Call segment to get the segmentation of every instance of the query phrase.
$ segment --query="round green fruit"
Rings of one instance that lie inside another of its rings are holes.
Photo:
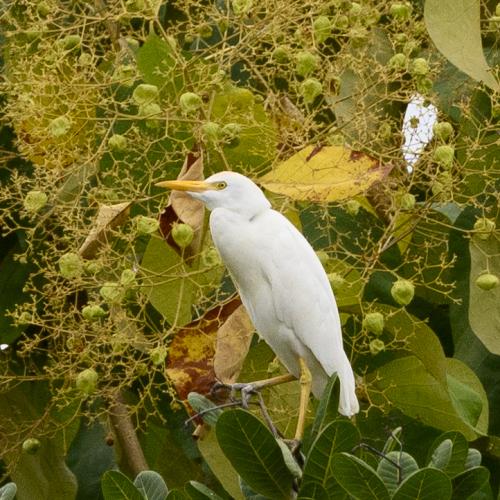
[[[60,273],[64,278],[69,279],[78,278],[83,274],[84,270],[84,265],[83,261],[79,255],[75,253],[69,252],[60,257],[58,264]]]
[[[297,54],[296,59],[296,73],[301,76],[306,77],[316,69],[318,64],[318,57],[310,52],[304,51]]]
[[[429,72],[430,68],[427,60],[423,58],[415,58],[414,60],[413,58],[410,68],[411,74],[415,76],[421,77],[427,75]]]
[[[434,161],[440,165],[446,168],[450,168],[452,166],[454,157],[455,151],[454,147],[449,145],[441,145],[436,148],[434,152],[433,157]]]
[[[476,220],[474,226],[475,236],[482,240],[488,240],[496,228],[496,224],[494,220],[486,218],[480,218]]]
[[[399,304],[405,306],[409,304],[413,300],[415,289],[413,283],[404,279],[400,279],[393,283],[391,290],[391,294],[394,300]]]
[[[135,103],[139,105],[146,105],[152,103],[158,99],[159,95],[158,87],[156,85],[146,84],[140,84],[135,88],[133,92],[132,97]]]
[[[404,193],[401,197],[399,202],[401,210],[411,210],[415,207],[416,201],[416,199],[414,195],[410,193]]]
[[[28,438],[23,442],[22,447],[23,452],[28,454],[33,455],[37,453],[41,447],[41,444],[39,440],[35,438]]]
[[[222,136],[222,130],[219,124],[214,122],[207,122],[202,125],[201,129],[203,137],[206,142],[212,143],[216,143]]]
[[[453,134],[454,130],[453,131],[453,127],[450,122],[444,121],[442,122],[438,122],[433,125],[433,132],[436,138],[445,141],[450,138]]]
[[[136,227],[137,233],[141,235],[148,235],[156,232],[159,228],[159,221],[153,218],[140,215],[134,218]]]
[[[343,276],[336,272],[332,272],[327,275],[330,285],[334,292],[339,291],[346,282],[345,278],[343,278]]]
[[[389,59],[388,64],[389,68],[396,70],[402,70],[406,69],[407,63],[407,57],[405,54],[401,53],[396,53]]]
[[[390,7],[390,15],[395,19],[399,21],[405,21],[409,20],[412,12],[411,4],[407,3],[393,3]]]
[[[83,306],[82,313],[83,318],[89,321],[94,321],[106,316],[106,312],[101,306],[97,305],[88,305],[84,307]]]
[[[378,339],[374,339],[369,343],[370,353],[374,356],[381,352],[385,350],[385,344],[382,340]]]
[[[491,273],[484,273],[477,277],[475,282],[476,286],[477,286],[483,290],[488,291],[493,289],[497,287],[499,283],[499,278]]]
[[[318,43],[323,43],[326,39],[330,37],[332,30],[332,23],[328,16],[323,15],[316,18],[313,22],[313,30],[315,38]]]
[[[76,388],[83,394],[87,396],[95,392],[96,388],[97,388],[98,376],[97,372],[92,368],[88,368],[79,373],[76,378]]]
[[[188,224],[182,223],[177,223],[173,225],[171,234],[174,241],[181,249],[185,248],[189,246],[193,240],[194,236],[194,231],[193,227]]]
[[[289,62],[290,60],[290,56],[289,51],[287,48],[283,47],[280,46],[275,48],[272,53],[271,56],[273,60],[280,64],[285,64]]]
[[[126,269],[122,271],[120,278],[120,284],[126,287],[130,287],[138,285],[137,284],[136,278],[136,274],[133,270],[129,269]]]
[[[55,118],[49,123],[48,127],[48,131],[49,135],[56,138],[61,137],[68,133],[71,127],[71,121],[65,116],[60,116]]]
[[[181,95],[179,100],[180,106],[182,110],[185,114],[191,114],[195,112],[200,108],[201,108],[203,103],[202,99],[199,95],[192,92],[186,92]]]
[[[124,136],[120,134],[113,134],[108,140],[108,144],[109,148],[113,150],[113,151],[120,152],[126,151],[128,143],[127,138]]]
[[[41,191],[33,190],[27,193],[23,201],[23,205],[26,211],[30,212],[35,213],[42,209],[46,204],[48,200],[47,194]]]
[[[100,288],[99,292],[105,301],[109,303],[120,303],[124,296],[124,291],[120,283],[114,282],[107,282]]]
[[[322,94],[323,90],[323,86],[321,82],[315,78],[308,78],[302,82],[300,86],[300,92],[303,97],[306,104],[312,104],[316,97]]]
[[[383,314],[379,312],[374,312],[370,313],[367,313],[363,319],[362,324],[367,331],[376,335],[380,335],[383,333],[384,327],[385,322]]]
[[[163,364],[165,360],[167,355],[167,351],[166,347],[162,346],[160,346],[151,350],[149,354],[150,356],[151,362],[156,366]]]

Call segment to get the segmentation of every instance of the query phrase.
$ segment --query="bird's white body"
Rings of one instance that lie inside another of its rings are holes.
[[[205,183],[226,184],[225,188],[190,194],[204,202],[212,211],[210,218],[210,227],[213,240],[238,289],[242,300],[258,332],[289,371],[298,378],[300,374],[299,358],[303,359],[312,375],[312,392],[319,399],[330,376],[336,371],[341,384],[339,408],[340,413],[350,416],[360,411],[355,391],[355,381],[351,366],[343,348],[340,319],[334,296],[326,274],[313,249],[299,231],[281,214],[273,210],[261,190],[249,179],[239,174],[228,172],[221,172],[208,178]]]

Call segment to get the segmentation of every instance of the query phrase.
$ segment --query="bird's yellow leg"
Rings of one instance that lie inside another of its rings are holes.
[[[305,425],[305,421],[311,389],[312,381],[312,376],[303,359],[299,357],[300,371],[300,395],[299,412],[295,436],[295,441],[301,441],[302,439]]]

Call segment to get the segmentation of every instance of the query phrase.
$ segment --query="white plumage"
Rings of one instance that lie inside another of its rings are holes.
[[[300,378],[299,358],[303,359],[311,373],[313,394],[319,398],[330,376],[336,371],[340,380],[340,393],[339,412],[349,417],[359,411],[353,372],[343,348],[340,319],[334,296],[326,274],[313,249],[302,235],[283,215],[271,209],[271,205],[262,192],[251,180],[242,175],[231,172],[219,172],[198,185],[208,186],[191,191],[185,188],[191,196],[204,202],[211,211],[210,227],[213,240],[240,294],[242,300],[259,334],[270,346],[280,360],[295,377]]]

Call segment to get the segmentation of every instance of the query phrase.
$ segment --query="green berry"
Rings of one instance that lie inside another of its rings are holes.
[[[193,240],[194,236],[194,231],[193,227],[187,224],[182,223],[178,223],[173,225],[171,234],[176,244],[181,248],[185,248],[190,245]]]
[[[323,90],[323,86],[321,82],[315,78],[308,78],[302,82],[300,86],[300,92],[303,97],[306,104],[312,104],[316,97],[322,94]]]
[[[413,300],[414,294],[415,289],[413,284],[409,281],[404,279],[400,279],[393,283],[391,290],[391,294],[394,300],[399,304],[405,306],[409,304]]]
[[[84,271],[84,266],[83,261],[79,255],[75,253],[70,252],[63,255],[59,260],[58,264],[60,273],[64,278],[68,279],[72,279],[81,276]]]
[[[101,306],[97,305],[88,305],[84,307],[83,306],[82,313],[83,318],[89,321],[94,321],[105,316],[106,316],[106,312]]]
[[[500,16],[500,3],[497,3],[495,10],[495,14],[496,16]]]
[[[167,354],[167,350],[164,346],[160,346],[151,350],[149,354],[151,359],[152,363],[156,366],[163,364],[166,358]]]
[[[430,78],[419,78],[416,82],[416,88],[419,93],[423,95],[427,95],[432,91],[434,83],[433,82]]]
[[[328,143],[333,146],[344,146],[345,142],[345,138],[343,134],[339,133],[335,133],[328,136]]]
[[[145,8],[145,0],[126,0],[125,4],[127,11],[131,13],[135,13],[143,11]]]
[[[59,40],[58,39],[57,45],[63,49],[66,50],[72,50],[80,47],[81,43],[81,37],[78,35],[68,35],[63,38]]]
[[[231,2],[233,10],[236,15],[246,14],[252,9],[253,5],[253,0],[232,0],[232,2]]]
[[[132,86],[135,80],[137,71],[135,66],[128,64],[120,65],[115,69],[112,77],[113,81],[117,82],[122,85],[128,87]]]
[[[359,212],[359,210],[361,206],[360,204],[357,200],[351,199],[346,202],[345,208],[348,213],[352,216],[356,216]]]
[[[114,151],[121,152],[126,151],[128,142],[126,137],[120,134],[113,134],[108,140],[108,147]]]
[[[155,232],[159,229],[159,221],[153,218],[140,215],[134,218],[136,226],[137,233],[141,235],[147,235],[151,234]]]
[[[160,106],[156,103],[152,103],[144,104],[139,106],[139,116],[147,118],[146,123],[147,128],[154,128],[158,126],[158,119],[162,111]]]
[[[338,273],[334,272],[327,274],[327,276],[330,284],[333,291],[335,292],[342,288],[346,282],[345,278],[341,277],[343,276]]]
[[[52,8],[50,6],[46,1],[42,0],[43,1],[38,2],[36,8],[38,14],[42,17],[46,17],[52,12]]]
[[[395,19],[401,21],[405,21],[409,20],[412,11],[411,4],[407,3],[393,3],[390,8],[390,15]]]
[[[450,122],[445,121],[443,122],[438,122],[433,125],[433,132],[436,138],[445,141],[450,138],[453,134],[453,127]]]
[[[369,332],[374,334],[378,336],[382,334],[384,327],[385,322],[383,314],[379,312],[373,312],[365,315],[362,322],[363,327]]]
[[[76,378],[76,388],[83,394],[87,396],[91,394],[95,391],[97,387],[98,375],[96,371],[92,368],[88,368],[79,373]]]
[[[290,61],[290,57],[289,52],[285,47],[276,47],[273,51],[271,56],[273,60],[280,64],[285,64],[289,62]]]
[[[219,253],[216,248],[212,247],[203,251],[201,258],[201,262],[204,268],[210,268],[217,267],[222,265],[222,261],[220,257]]]
[[[122,271],[120,279],[120,284],[126,287],[130,287],[138,285],[137,284],[136,278],[136,274],[133,270],[129,269],[126,269]]]
[[[240,136],[242,128],[240,124],[234,123],[229,123],[224,125],[222,129],[222,135],[225,142],[227,146],[232,147],[237,147],[240,142]]]
[[[474,231],[476,231],[475,236],[482,240],[488,240],[496,228],[496,225],[494,220],[486,218],[480,218],[475,221],[474,227]]]
[[[313,28],[315,40],[319,43],[323,43],[326,39],[330,37],[332,30],[332,25],[331,21],[328,16],[323,15],[316,18],[313,23]]]
[[[475,282],[476,286],[477,286],[483,290],[488,291],[498,286],[499,282],[499,278],[492,274],[488,273],[484,273],[477,277]]]
[[[222,136],[222,130],[220,125],[214,122],[207,122],[202,125],[201,129],[203,136],[204,140],[209,143],[216,143]]]
[[[351,5],[349,12],[349,16],[353,18],[358,18],[363,12],[363,8],[360,4],[356,2],[352,2]]]
[[[430,69],[427,60],[423,58],[415,58],[414,60],[413,58],[410,68],[411,73],[413,76],[417,76],[419,77],[427,75]]]
[[[335,28],[342,31],[347,29],[349,26],[349,20],[348,16],[344,15],[340,15],[335,18],[334,23]]]
[[[206,23],[200,25],[197,30],[200,37],[206,39],[212,37],[213,33],[213,28],[210,24]]]
[[[124,295],[124,291],[120,283],[114,282],[106,282],[99,291],[100,294],[106,302],[111,303],[119,303],[123,299]]]
[[[71,126],[71,121],[65,116],[60,116],[55,118],[49,123],[48,128],[48,133],[53,137],[60,137],[65,135],[70,130]]]
[[[35,213],[42,209],[46,204],[48,200],[47,194],[41,191],[33,190],[27,193],[23,201],[23,205],[26,211]]]
[[[411,210],[415,207],[416,201],[416,199],[414,195],[410,193],[404,193],[401,197],[399,202],[401,210]]]
[[[185,114],[191,114],[197,111],[202,106],[203,102],[199,95],[192,92],[186,92],[181,95],[179,100],[180,106],[182,110]]]
[[[304,51],[297,54],[296,59],[296,73],[301,76],[306,77],[316,69],[318,64],[318,57],[310,52]]]
[[[152,103],[158,99],[159,95],[158,87],[156,85],[146,84],[140,84],[135,88],[133,92],[132,97],[134,101],[137,105],[146,105]]]
[[[35,438],[28,438],[23,442],[22,447],[23,452],[28,454],[33,455],[37,453],[41,446],[41,444],[39,440]]]
[[[448,168],[452,166],[455,152],[454,147],[449,145],[441,145],[436,148],[434,152],[433,157],[434,161],[443,167]]]
[[[381,138],[382,139],[386,141],[392,138],[393,134],[393,131],[391,126],[390,123],[384,122],[380,124],[379,130],[378,132]]]
[[[403,70],[406,68],[407,62],[407,58],[405,54],[401,53],[396,53],[390,58],[388,62],[388,66],[392,69],[399,70]]]
[[[370,353],[374,356],[381,352],[385,350],[385,344],[382,340],[378,339],[374,339],[369,343]]]
[[[88,261],[84,263],[84,269],[87,274],[96,274],[101,271],[102,267],[102,266],[99,262],[93,261]]]

